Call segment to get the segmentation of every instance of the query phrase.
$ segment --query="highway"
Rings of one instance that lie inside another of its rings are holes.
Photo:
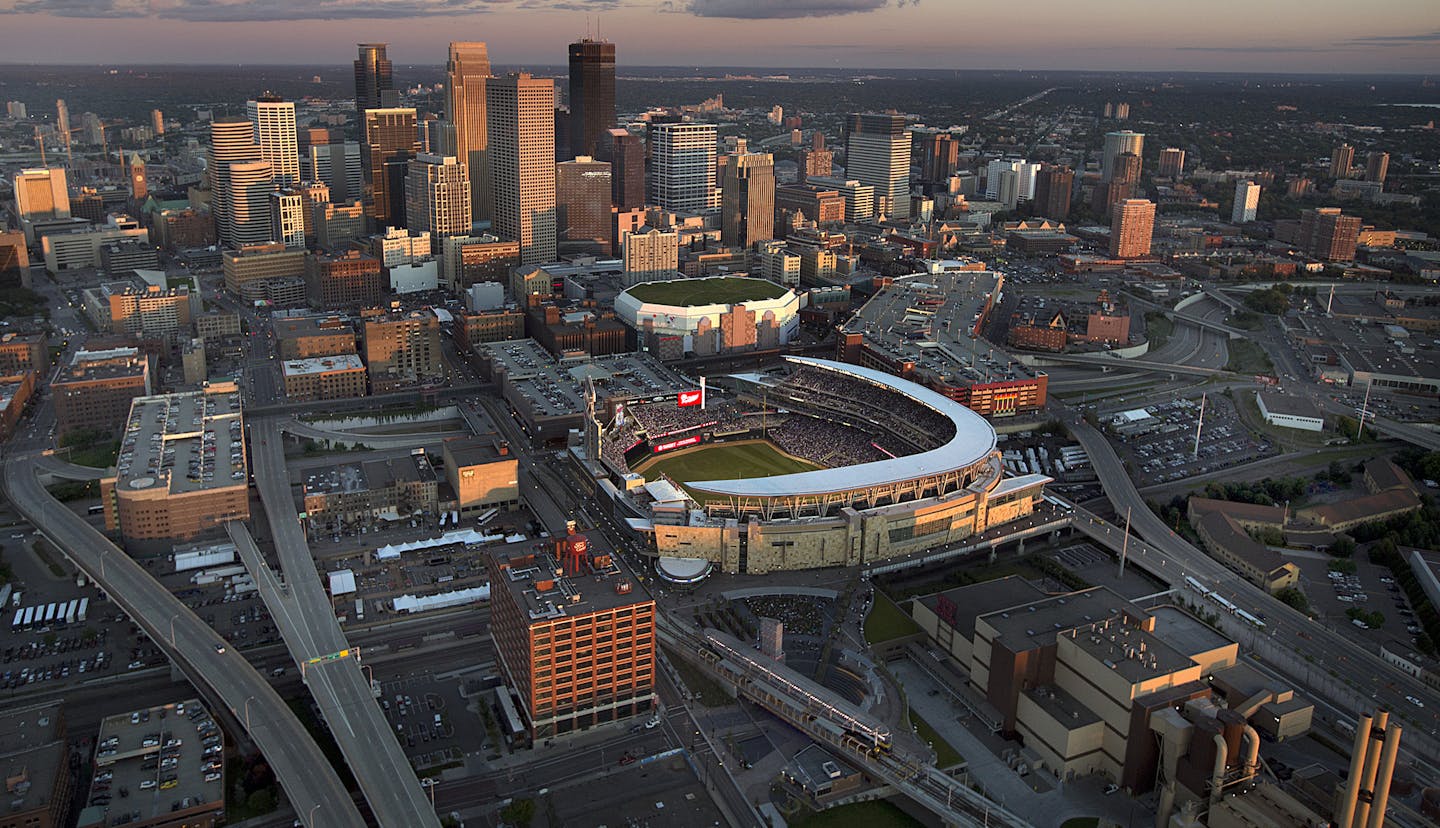
[[[370,434],[321,428],[290,417],[283,424],[283,430],[297,436],[315,440],[326,440],[360,444],[373,449],[416,447],[427,445],[437,445],[448,438],[472,435],[470,431],[435,431],[407,433]]]
[[[33,455],[11,454],[5,463],[4,488],[11,504],[112,598],[190,680],[209,704],[226,707],[262,752],[298,814],[324,814],[322,822],[311,821],[310,825],[359,826],[365,825],[346,788],[306,730],[278,693],[242,656],[126,554],[77,515],[56,502],[37,480]]]
[[[1406,729],[1404,746],[1418,756],[1440,757],[1440,693],[1389,664],[1379,656],[1273,598],[1173,532],[1146,504],[1108,440],[1074,411],[1052,401],[1069,430],[1086,451],[1107,496],[1119,515],[1130,514],[1132,529],[1148,543],[1129,543],[1128,558],[1174,587],[1183,587],[1186,575],[1194,577],[1243,609],[1266,617],[1264,635],[1292,652],[1300,653],[1318,671],[1327,671],[1355,688],[1353,697],[1328,699],[1334,706],[1354,716],[1360,706],[1384,706],[1405,719]],[[1416,707],[1405,696],[1421,699],[1425,707]]]
[[[374,697],[356,654],[311,665],[307,661],[350,649],[321,583],[296,511],[283,452],[281,423],[273,418],[249,418],[251,468],[268,518],[271,535],[285,579],[284,587],[266,570],[253,573],[267,605],[331,731],[381,828],[409,828],[413,826],[439,826],[438,818]],[[249,533],[243,527],[231,526],[232,537],[246,543]],[[259,552],[247,546],[253,564]]]

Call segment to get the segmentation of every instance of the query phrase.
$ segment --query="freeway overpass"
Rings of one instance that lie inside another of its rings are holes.
[[[249,566],[256,570],[256,583],[293,657],[302,667],[305,680],[381,828],[438,828],[440,822],[371,691],[371,687],[356,659],[341,658],[310,664],[313,660],[351,649],[338,624],[333,606],[320,581],[296,511],[283,451],[281,424],[273,418],[249,418],[251,466],[285,578],[283,588],[262,563],[245,527],[231,523],[229,528],[238,545],[244,544]]]
[[[1035,356],[1033,364],[1041,366],[1052,363],[1069,364],[1077,364],[1106,369],[1207,377],[1228,374],[1222,369],[1175,364],[1136,359],[1129,359],[1099,354],[1047,354]]]
[[[360,444],[372,449],[401,448],[413,447],[438,443],[450,437],[471,436],[473,432],[466,430],[375,434],[326,429],[309,424],[294,418],[286,419],[283,426],[284,431],[308,439],[333,441],[352,444]]]
[[[1205,294],[1211,298],[1233,310],[1244,310],[1244,306],[1241,302],[1231,297],[1219,289],[1205,289]]]
[[[344,785],[299,720],[270,684],[234,649],[121,549],[50,495],[37,480],[35,455],[11,455],[5,463],[4,488],[9,502],[109,596],[142,629],[213,707],[229,711],[265,756],[293,806],[309,826],[361,826],[365,824]]]
[[[1143,542],[1129,541],[1128,558],[1175,588],[1183,588],[1185,576],[1192,576],[1239,607],[1266,617],[1263,636],[1290,653],[1304,653],[1308,665],[1349,682],[1345,692],[1331,692],[1329,702],[1352,715],[1361,708],[1383,705],[1405,720],[1407,746],[1420,758],[1440,755],[1440,692],[1390,664],[1375,653],[1302,614],[1247,581],[1175,533],[1144,501],[1110,442],[1076,413],[1052,401],[1066,426],[1087,453],[1106,495],[1118,513],[1129,515]],[[1077,514],[1073,525],[1115,549],[1124,532],[1089,515]],[[1423,708],[1412,704],[1407,697],[1421,699]]]

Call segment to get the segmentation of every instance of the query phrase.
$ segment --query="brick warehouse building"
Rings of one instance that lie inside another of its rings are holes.
[[[629,574],[610,555],[591,553],[584,535],[572,533],[556,543],[555,552],[495,549],[487,559],[492,588],[492,631],[503,668],[516,695],[530,738],[541,739],[650,711],[655,702],[655,601],[635,591]]]

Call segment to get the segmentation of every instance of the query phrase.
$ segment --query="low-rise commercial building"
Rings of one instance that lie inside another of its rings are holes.
[[[471,313],[455,313],[452,328],[452,335],[458,351],[465,353],[474,352],[481,344],[524,338],[525,314],[517,308],[501,308],[496,310]]]
[[[373,393],[383,393],[424,384],[443,381],[447,373],[442,351],[440,321],[431,309],[405,313],[363,312],[361,329],[364,354]]]
[[[60,701],[15,707],[0,714],[0,772],[5,780],[6,812],[0,815],[0,826],[7,828],[64,828],[70,810],[75,781],[71,769],[64,711]]]
[[[241,333],[241,326],[239,314],[234,312],[226,311],[212,311],[199,314],[194,317],[195,334],[207,343],[208,347],[232,337],[238,337]]]
[[[356,337],[354,329],[348,320],[340,316],[328,315],[277,318],[272,325],[280,358],[288,360],[304,359],[356,353]]]
[[[520,505],[518,459],[510,452],[508,444],[495,440],[473,439],[446,440],[442,448],[446,479],[456,498],[456,507],[463,517],[491,508],[515,509]]]
[[[0,375],[14,375],[30,369],[43,378],[48,372],[48,337],[43,333],[27,333],[7,332],[0,335]]]
[[[0,442],[7,440],[13,435],[28,403],[34,393],[36,373],[27,370],[21,374],[9,376],[0,375]]]
[[[310,471],[302,482],[307,529],[316,536],[374,526],[378,523],[436,514],[439,507],[439,480],[432,463],[422,449],[416,449],[409,456],[344,464]]]
[[[1211,555],[1238,572],[1250,582],[1272,593],[1295,586],[1299,580],[1299,568],[1265,545],[1253,539],[1237,521],[1223,512],[1213,512],[1205,515],[1194,523],[1204,547]]]
[[[381,261],[356,250],[332,254],[309,254],[306,259],[304,275],[307,302],[316,309],[365,308],[377,305],[381,298],[383,279]]]
[[[350,353],[318,357],[286,359],[281,366],[286,397],[291,402],[358,398],[365,396],[368,383],[368,376],[365,366],[357,354]]]
[[[264,286],[268,281],[302,277],[305,273],[306,251],[297,249],[291,249],[282,244],[270,243],[243,246],[237,249],[228,249],[223,252],[221,265],[226,288],[232,295],[251,301],[267,298],[264,293]]]
[[[86,430],[112,434],[125,423],[133,398],[151,394],[151,375],[149,359],[136,348],[117,348],[105,351],[79,351],[73,356],[71,365],[59,373],[51,386],[57,422],[57,437],[61,439],[71,433]]]
[[[128,216],[111,216],[104,225],[85,225],[68,231],[47,233],[41,239],[44,260],[47,271],[54,275],[67,270],[83,268],[99,268],[101,264],[101,248],[129,238],[148,243],[148,231]]]
[[[240,392],[234,383],[213,383],[200,391],[140,397],[134,400],[126,424],[115,476],[100,480],[107,530],[119,532],[127,541],[165,541],[186,540],[223,525],[225,521],[249,519],[248,472]]]
[[[1324,415],[1319,406],[1312,401],[1305,398],[1289,396],[1260,390],[1256,395],[1257,405],[1266,422],[1273,425],[1321,433],[1324,427]]]

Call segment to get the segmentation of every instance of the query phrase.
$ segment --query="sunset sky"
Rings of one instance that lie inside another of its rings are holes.
[[[1440,3],[1435,0],[1379,0],[1358,6],[1350,0],[1219,0],[1203,4],[1161,0],[1032,0],[1014,5],[953,0],[0,0],[0,61],[42,63],[285,63],[336,64],[353,59],[357,41],[387,41],[395,63],[442,64],[448,40],[486,40],[496,64],[558,64],[565,60],[565,44],[599,22],[601,35],[615,43],[622,64],[781,67],[1151,70],[1440,73]]]

